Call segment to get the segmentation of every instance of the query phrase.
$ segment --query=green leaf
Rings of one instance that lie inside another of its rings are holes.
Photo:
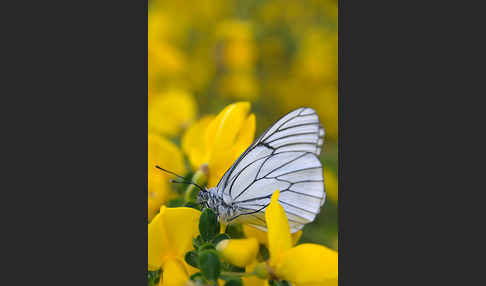
[[[184,205],[184,201],[179,198],[174,199],[167,202],[167,207],[182,207]]]
[[[204,243],[202,238],[199,234],[196,238],[193,238],[193,247],[197,250],[198,250],[200,246]]]
[[[158,285],[160,278],[161,270],[156,270],[158,271],[148,271],[147,274],[147,278],[148,284],[149,286]]]
[[[229,237],[234,239],[239,238],[243,238],[245,237],[242,226],[241,224],[229,224],[231,225],[227,225],[225,232]]]
[[[232,279],[228,281],[223,285],[227,286],[243,286],[243,283],[241,279],[240,278],[236,279],[232,278],[234,279]]]
[[[187,263],[192,266],[196,268],[199,268],[198,263],[198,258],[199,260],[198,253],[195,251],[190,251],[186,253],[185,258],[184,258]]]
[[[201,251],[211,249],[215,249],[215,246],[211,243],[206,243],[204,244],[199,247],[199,251]]]
[[[284,280],[282,281],[273,280],[269,280],[268,283],[271,286],[290,286],[292,285],[288,282]]]
[[[190,276],[190,280],[196,281],[200,280],[198,281],[202,281],[204,279],[201,273],[202,272],[198,272],[194,273],[194,274]]]
[[[216,215],[211,209],[207,208],[202,212],[202,213],[200,217],[199,226],[200,233],[203,240],[205,241],[209,241],[215,237],[219,232],[220,230],[220,226]]]
[[[219,258],[215,250],[204,250],[199,253],[199,264],[201,271],[202,275],[207,279],[212,281],[216,281],[218,278],[220,274],[220,269],[221,267]]]
[[[214,239],[213,237],[212,243],[213,241],[214,245],[216,245],[221,241],[226,239],[230,239],[229,235],[228,235],[225,233],[217,235]]]
[[[234,279],[235,277],[233,275],[221,273],[220,277],[218,278],[223,280],[225,281],[228,281]]]
[[[245,268],[243,267],[241,268],[224,261],[223,263],[222,261],[221,268],[224,270],[222,271],[233,272],[245,272]]]
[[[261,244],[260,244],[259,248],[259,252],[257,258],[258,261],[266,261],[268,260],[270,256],[268,248],[265,245]]]

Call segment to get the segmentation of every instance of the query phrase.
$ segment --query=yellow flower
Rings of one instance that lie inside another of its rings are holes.
[[[183,151],[187,154],[193,169],[196,170],[205,162],[207,156],[206,152],[207,152],[204,144],[203,139],[205,131],[214,118],[214,115],[206,115],[198,121],[190,126],[185,132],[182,138],[182,147]]]
[[[252,237],[257,239],[259,243],[264,244],[268,249],[268,237],[266,232],[260,230],[245,224],[243,224],[243,231],[246,237]],[[291,234],[292,240],[292,245],[295,245],[299,240],[302,235],[302,231],[301,230]]]
[[[173,136],[177,135],[180,131],[189,125],[195,118],[197,111],[196,103],[194,97],[189,93],[181,90],[173,89],[160,94],[154,95],[149,98],[148,107],[148,120],[149,132],[160,133],[158,134]]]
[[[185,286],[187,281],[189,280],[189,275],[183,262],[179,259],[168,259],[163,266],[164,270],[164,274],[161,278],[159,282],[159,286]]]
[[[254,138],[255,128],[255,118],[254,114],[248,115],[250,108],[250,102],[238,102],[227,106],[215,117],[206,117],[202,119],[186,131],[182,139],[182,148],[187,155],[194,170],[198,170],[201,165],[208,164],[209,173],[208,186],[212,187],[216,185],[224,173],[231,165],[252,142]]]
[[[337,41],[333,38],[336,35],[330,35],[325,31],[317,31],[311,30],[306,34],[299,54],[296,59],[296,64],[295,69],[299,74],[307,79],[315,82],[319,82],[324,80],[335,81],[337,80],[337,50],[336,45]]]
[[[221,76],[221,80],[219,90],[221,94],[228,97],[232,97],[238,99],[253,100],[257,98],[259,91],[256,78],[252,73],[244,72],[234,72],[222,77]]]
[[[321,245],[313,244],[303,244],[293,247],[292,246],[289,224],[284,210],[278,201],[279,193],[278,189],[272,196],[270,204],[266,209],[265,214],[268,230],[268,236],[270,259],[268,264],[271,270],[273,276],[279,279],[288,281],[297,286],[310,285],[338,285],[338,253],[335,251]]]
[[[258,241],[254,238],[250,238],[246,239],[230,239],[224,240],[218,243],[216,249],[222,254],[225,259],[234,265],[240,267],[244,267],[250,264],[254,261],[259,250],[259,246]]]
[[[235,265],[239,267],[245,267],[247,273],[252,272],[255,267],[256,267],[257,263],[256,257],[258,253],[259,247],[258,240],[253,237],[246,239],[230,239],[221,241],[217,244],[216,248],[222,255],[224,259]],[[242,277],[243,285],[247,285],[258,286],[268,285],[266,280],[262,280],[262,279],[254,275],[250,275]]]
[[[338,285],[338,256],[337,252],[321,245],[313,244],[307,243],[309,244],[302,244],[290,249],[281,256],[275,267],[275,272],[276,276],[288,281],[293,282],[297,285]]]
[[[250,269],[260,278],[284,280],[298,286],[311,286],[318,285],[322,286],[333,285],[337,285],[338,280],[338,256],[337,252],[321,245],[306,243],[294,247],[295,240],[290,233],[290,229],[285,211],[278,201],[279,195],[278,189],[272,196],[271,201],[265,212],[265,218],[268,230],[266,243],[268,246],[270,257],[269,261],[256,264],[253,252],[257,247],[250,244],[255,244],[258,236],[262,241],[262,233],[256,232],[250,228],[245,228],[245,235],[254,235],[252,243],[249,239],[242,239],[224,240],[217,245],[217,249],[222,253],[224,258],[234,264],[241,267],[246,266],[247,270]],[[262,285],[262,281],[251,277],[251,285]],[[299,233],[296,237],[301,237]]]
[[[232,70],[247,70],[251,68],[255,60],[256,49],[253,38],[253,34],[250,22],[235,20],[229,20],[221,23],[218,28],[217,36],[222,39],[223,44],[222,57],[225,65]]]
[[[161,77],[166,78],[172,78],[181,76],[186,69],[187,63],[187,59],[184,51],[178,48],[175,42],[176,42],[177,36],[182,34],[181,25],[180,23],[174,23],[171,15],[162,9],[154,9],[152,4],[148,16],[148,69],[149,87],[157,79]]]
[[[167,208],[163,205],[159,213],[155,217],[148,225],[148,266],[149,270],[156,270],[162,268],[163,272],[160,285],[168,286],[185,285],[190,275],[198,271],[190,266],[184,261],[184,256],[186,252],[192,249],[192,238],[198,235],[198,227],[200,212],[192,208],[181,207],[175,208]]]
[[[158,76],[163,76],[165,77],[170,76],[175,77],[180,75],[185,69],[186,64],[186,60],[183,53],[173,46],[163,42],[153,43],[153,45],[149,39],[148,50],[148,74],[149,82],[151,83],[156,80]]]
[[[162,204],[163,204],[172,197],[171,189],[169,184],[170,176],[154,167],[158,165],[174,172],[182,174],[186,172],[182,153],[178,147],[166,139],[157,135],[149,134],[148,137],[148,215],[149,221],[152,219]]]

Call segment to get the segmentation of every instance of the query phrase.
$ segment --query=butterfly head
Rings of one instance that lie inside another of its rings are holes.
[[[209,194],[208,191],[199,191],[197,197],[197,203],[198,203],[204,206],[206,205],[209,198]]]
[[[217,195],[216,194],[216,188],[211,188],[203,191],[199,191],[197,197],[197,202],[204,208],[209,208],[213,209],[217,214],[218,212],[218,205],[220,205],[220,201]]]
[[[207,207],[212,208],[214,204],[214,197],[212,192],[210,191],[216,188],[211,188],[206,190],[201,190],[198,192],[197,199],[197,203],[201,204],[202,207],[205,208]]]

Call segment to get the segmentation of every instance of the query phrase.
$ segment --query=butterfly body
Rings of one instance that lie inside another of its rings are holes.
[[[217,188],[211,188],[204,192],[199,192],[198,197],[198,202],[203,203],[204,207],[210,208],[215,212],[218,217],[220,221],[226,224],[230,222],[230,219],[236,215],[237,211],[237,205],[228,204],[224,201],[222,197],[219,196],[217,192]]]
[[[271,196],[276,189],[280,190],[279,201],[286,212],[289,222],[291,233],[299,230],[306,224],[314,220],[325,200],[324,186],[321,163],[318,157],[323,143],[324,130],[320,124],[317,114],[312,108],[299,108],[285,115],[269,128],[257,139],[248,148],[225,173],[216,187],[207,190],[199,193],[198,200],[204,207],[208,207],[215,211],[221,222],[226,223],[241,222],[266,231],[264,212],[270,201]]]

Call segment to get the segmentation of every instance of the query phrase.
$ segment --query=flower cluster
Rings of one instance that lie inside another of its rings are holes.
[[[148,217],[150,222],[161,206],[173,199],[178,197],[177,193],[171,190],[169,181],[171,176],[160,171],[156,166],[160,166],[179,174],[186,174],[188,169],[194,170],[193,181],[203,184],[207,181],[209,187],[215,186],[224,173],[244,150],[253,142],[255,130],[255,116],[249,113],[251,104],[247,102],[238,102],[229,105],[216,115],[208,115],[186,128],[181,140],[182,150],[167,137],[153,131],[149,131],[148,144]],[[174,125],[184,121],[182,116],[170,116],[165,114],[163,119],[159,114],[158,121],[150,117],[151,113],[149,111],[149,122],[160,122],[152,125]],[[194,202],[197,189],[192,187],[184,191],[184,203]],[[187,155],[190,166],[186,166],[183,154]],[[170,99],[175,102],[181,98]]]
[[[337,0],[303,0],[239,1],[217,0],[195,1],[172,1],[150,0],[148,20],[148,65],[150,98],[166,97],[168,93],[173,93],[197,95],[199,103],[206,108],[205,112],[210,111],[216,97],[221,100],[245,100],[270,104],[274,110],[291,110],[301,106],[302,102],[312,102],[326,128],[327,140],[337,141]],[[187,121],[192,110],[181,110],[177,109],[180,113],[179,124],[163,127],[165,132],[173,132]],[[171,109],[166,114],[172,116],[176,110]],[[172,106],[181,106],[174,102]]]
[[[171,1],[149,0],[148,25],[148,233],[149,285],[337,285],[337,203],[338,198],[337,163],[337,0],[269,0],[263,1],[245,0]],[[306,105],[313,107],[318,113],[322,123],[326,128],[326,139],[321,160],[324,166],[324,177],[327,201],[319,216],[302,231],[290,234],[287,220],[277,200],[280,192],[276,191],[265,214],[269,232],[264,232],[246,225],[220,226],[211,210],[202,211],[196,201],[198,190],[194,185],[172,184],[169,179],[184,180],[156,169],[157,165],[205,187],[214,187],[226,170],[260,133],[280,116],[291,110]]]
[[[315,285],[337,285],[337,252],[322,245],[311,243],[298,244],[302,231],[291,234],[286,214],[278,201],[279,191],[275,191],[265,213],[268,232],[264,232],[246,225],[221,226],[214,212],[209,209],[202,210],[195,200],[198,190],[194,185],[171,184],[170,180],[175,176],[163,172],[155,167],[157,165],[176,173],[203,186],[214,187],[223,174],[255,138],[256,118],[250,111],[251,106],[249,102],[236,102],[225,107],[218,114],[203,116],[197,121],[197,106],[190,96],[179,91],[172,90],[157,108],[166,108],[168,112],[162,115],[149,110],[148,163],[148,275],[149,285],[175,286],[190,285]],[[183,112],[179,114],[169,112],[170,108],[166,106],[168,102],[172,104],[189,105],[180,108]],[[158,124],[169,124],[172,128],[161,128]]]
[[[278,201],[279,191],[277,190],[272,196],[270,205],[266,208],[265,217],[268,228],[267,239],[268,249],[261,245],[256,237],[233,239],[227,233],[222,232],[216,216],[210,209],[205,209],[202,214],[195,209],[183,207],[171,208],[163,207],[160,212],[149,225],[148,240],[148,263],[151,270],[163,269],[163,273],[159,281],[159,285],[241,285],[257,285],[290,283],[297,286],[312,285],[337,285],[338,273],[338,257],[337,252],[321,245],[307,243],[294,246],[290,232],[288,221],[284,210]]]
[[[197,188],[192,187],[188,190],[181,185],[170,185],[169,180],[174,177],[163,173],[154,166],[158,165],[200,183],[206,183],[209,188],[216,184],[225,170],[253,139],[282,115],[298,107],[309,106],[316,110],[327,131],[321,159],[324,169],[326,196],[326,207],[314,223],[306,227],[301,241],[321,243],[337,250],[337,214],[338,186],[337,181],[338,155],[337,36],[337,0],[267,0],[261,1],[243,0],[171,1],[149,0],[148,11],[148,106],[149,154],[148,177],[148,220],[152,220],[163,205],[172,207],[190,205],[197,193]],[[253,229],[243,226],[244,233],[254,233]],[[236,101],[244,101],[235,105],[229,104]]]

